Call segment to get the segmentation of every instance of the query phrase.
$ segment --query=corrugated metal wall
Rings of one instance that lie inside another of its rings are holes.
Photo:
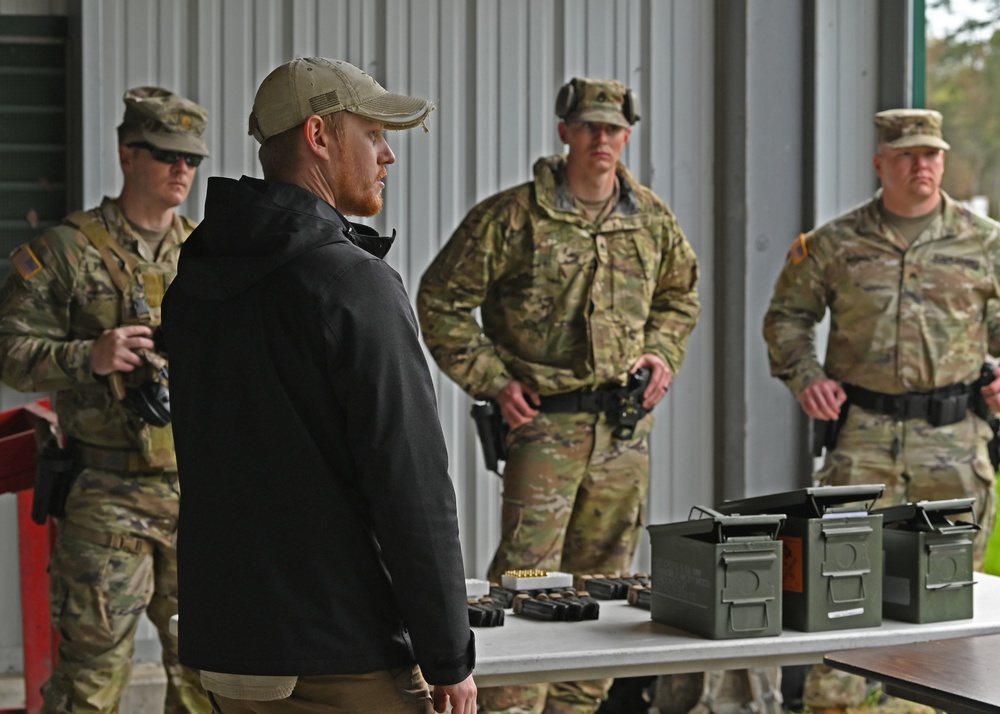
[[[685,517],[691,505],[714,501],[717,452],[716,403],[727,382],[716,371],[715,338],[718,308],[716,216],[731,209],[714,200],[715,125],[735,118],[718,116],[716,90],[717,24],[741,2],[685,0],[65,0],[79,30],[81,88],[82,205],[89,206],[120,190],[114,131],[121,115],[124,88],[147,83],[165,85],[202,103],[211,113],[207,139],[213,155],[203,166],[184,213],[199,219],[207,175],[260,175],[255,156],[256,143],[246,135],[247,117],[257,83],[276,65],[296,56],[319,55],[343,58],[365,69],[390,90],[432,97],[439,103],[426,134],[418,130],[389,136],[398,162],[389,169],[385,213],[372,221],[379,229],[398,229],[400,237],[389,258],[412,293],[426,265],[473,203],[500,189],[528,179],[534,159],[560,150],[552,107],[557,88],[574,75],[618,77],[639,94],[643,113],[623,160],[672,206],[701,260],[703,317],[691,340],[688,360],[667,401],[658,408],[653,443],[653,479],[649,519],[655,523]],[[499,479],[483,469],[468,412],[470,401],[433,367],[460,508],[460,521],[468,575],[484,572],[498,534]],[[0,579],[0,673],[20,666],[20,643],[17,592],[10,579]],[[15,572],[13,507],[8,496],[0,498],[0,569]],[[791,66],[802,62],[802,27],[796,18],[784,43],[754,50]],[[791,13],[798,19],[800,0],[764,0],[751,19],[759,30]],[[840,32],[852,33],[867,15],[866,2],[845,2],[844,16],[832,18]],[[800,85],[775,99],[790,108],[786,123],[793,127],[804,110]],[[157,645],[150,626],[140,632],[139,659],[154,656]],[[767,162],[766,151],[748,179],[764,181],[782,166]],[[839,66],[850,52],[831,42],[824,66]],[[754,384],[771,379],[756,364],[746,378]],[[20,397],[0,389],[0,408]],[[740,438],[750,439],[756,426],[746,422]],[[760,283],[748,295],[769,292],[771,285]],[[759,340],[747,342],[747,349],[764,349]],[[765,469],[756,486],[772,477]],[[753,81],[774,81],[762,73]],[[31,2],[18,0],[17,12]],[[863,34],[857,42],[875,44]]]

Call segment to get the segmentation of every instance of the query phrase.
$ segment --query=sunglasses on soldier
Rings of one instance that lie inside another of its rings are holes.
[[[159,162],[172,165],[183,159],[189,167],[193,168],[198,167],[205,157],[200,155],[160,149],[147,142],[131,142],[126,144],[127,147],[132,148],[144,149],[149,151],[153,159]]]

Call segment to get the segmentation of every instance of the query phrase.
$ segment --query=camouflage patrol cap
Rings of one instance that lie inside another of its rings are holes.
[[[584,121],[599,122],[628,128],[639,119],[636,95],[618,80],[593,79],[576,77],[560,89],[556,101],[556,115],[566,121]]]
[[[943,117],[938,111],[924,109],[893,109],[877,113],[874,119],[880,142],[892,148],[905,148],[922,146],[948,150],[951,146],[942,139]]]
[[[325,116],[340,111],[346,111],[383,124],[386,129],[397,130],[408,129],[423,123],[434,106],[432,101],[389,92],[367,73],[345,61],[316,57],[295,59],[276,68],[263,81],[257,91],[249,120],[248,133],[261,143],[268,138],[300,125],[311,115]]]
[[[159,149],[209,156],[208,148],[202,138],[207,125],[208,112],[205,108],[188,99],[160,87],[144,86],[127,90],[123,97],[126,107],[122,124],[139,127],[145,140]]]

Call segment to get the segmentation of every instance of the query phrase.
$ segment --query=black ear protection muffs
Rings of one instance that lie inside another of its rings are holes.
[[[565,119],[575,111],[578,102],[577,79],[575,78],[568,83],[562,86],[557,94],[555,112],[559,118]],[[626,89],[623,101],[622,112],[629,124],[634,124],[640,119],[638,98],[630,89]]]

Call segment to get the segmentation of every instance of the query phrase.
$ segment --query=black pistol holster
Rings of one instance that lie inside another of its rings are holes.
[[[813,419],[812,447],[811,452],[813,457],[821,457],[825,448],[828,453],[835,448],[841,429],[846,420],[850,405],[850,401],[846,401],[841,405],[838,418],[834,420]]]
[[[36,477],[32,505],[31,518],[37,524],[44,525],[48,517],[61,518],[65,515],[65,504],[74,476],[73,462],[69,449],[60,448],[54,440],[49,440],[36,457]]]
[[[486,467],[498,475],[502,475],[499,465],[499,461],[507,461],[506,436],[510,428],[503,419],[498,403],[491,400],[479,400],[474,402],[470,412],[475,423],[479,440],[481,445]]]
[[[36,477],[34,485],[31,518],[37,524],[44,525],[48,517],[60,518],[65,515],[65,503],[75,475],[73,461],[70,449],[64,446],[65,440],[55,413],[42,403],[33,403],[24,407],[29,414],[33,425],[37,452],[36,457]]]

